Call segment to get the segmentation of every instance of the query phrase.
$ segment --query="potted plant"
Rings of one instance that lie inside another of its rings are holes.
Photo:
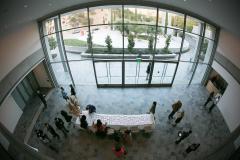
[[[131,53],[133,53],[133,49],[135,45],[134,38],[132,34],[129,34],[128,37],[128,51]]]

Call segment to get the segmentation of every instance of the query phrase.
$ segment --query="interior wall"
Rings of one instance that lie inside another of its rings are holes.
[[[37,23],[35,20],[34,22],[30,22],[24,26],[15,31],[8,34],[3,37],[0,38],[0,69],[1,67],[0,74],[0,81],[15,67],[26,58],[36,51],[40,49],[41,48],[41,44],[39,34]]]
[[[233,132],[240,124],[240,115],[239,117],[240,109],[240,105],[239,107],[240,102],[240,98],[238,98],[238,95],[240,95],[240,85],[220,64],[215,61],[214,61],[212,65],[213,68],[226,80],[228,84],[227,88],[224,93],[218,104],[218,106],[228,126],[230,131]]]
[[[221,30],[220,32],[218,45],[217,50],[217,52],[221,54],[228,59],[235,65],[239,68],[240,68],[240,38],[230,33],[225,30]]]
[[[42,62],[37,66],[35,66],[37,67],[33,69],[33,72],[37,80],[40,87],[50,88],[52,87],[50,81],[46,70],[43,64],[43,62]]]
[[[227,81],[228,85],[226,90],[223,95],[218,104],[218,106],[231,132],[235,130],[240,124],[240,115],[239,117],[240,109],[240,100],[238,97],[240,94],[240,85],[238,82],[225,68],[228,68],[229,64],[224,64],[227,63],[233,63],[236,67],[236,68],[240,69],[240,38],[238,38],[225,30],[221,30],[220,32],[218,44],[217,49],[217,53],[221,54],[222,55],[227,59],[230,61],[226,62],[228,61],[222,61],[223,64],[220,64],[216,61],[213,62],[212,67]]]
[[[0,122],[12,133],[13,133],[16,126],[23,112],[20,108],[16,103],[12,96],[10,94],[10,96],[6,98],[0,107]],[[8,141],[1,134],[0,137],[0,142],[5,149],[7,150],[9,145]]]

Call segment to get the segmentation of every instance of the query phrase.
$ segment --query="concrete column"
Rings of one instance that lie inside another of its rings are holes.
[[[199,37],[196,38],[197,46],[194,51],[195,55],[194,53],[193,61],[196,62],[198,61],[198,57],[200,53],[201,49],[201,47],[202,37],[197,36]],[[199,24],[200,29],[200,33],[204,32],[203,31],[204,24],[202,23]],[[196,64],[194,62],[191,68],[191,71],[193,71],[195,67]]]
[[[64,53],[63,48],[62,44],[63,45],[61,37],[60,32],[57,32],[56,35],[56,39],[57,43],[60,56],[61,60],[61,61],[65,61]],[[54,18],[55,31],[59,31],[60,30],[59,21],[57,17]],[[65,62],[62,62],[63,67],[65,72],[68,72],[68,70],[67,66]]]
[[[211,56],[214,43],[213,41],[206,39],[207,42],[208,40],[208,44],[204,59],[204,63],[208,63]]]

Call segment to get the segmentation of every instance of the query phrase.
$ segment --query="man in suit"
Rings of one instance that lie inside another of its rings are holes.
[[[65,137],[66,137],[68,132],[70,132],[65,128],[64,123],[64,121],[60,118],[55,118],[55,124],[58,129],[62,131]]]
[[[57,137],[55,138],[60,139],[60,136],[59,136],[51,125],[47,123],[45,123],[45,128],[46,126],[48,133],[49,131],[54,138]]]

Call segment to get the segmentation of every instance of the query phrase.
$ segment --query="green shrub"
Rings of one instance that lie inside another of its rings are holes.
[[[68,46],[74,46],[87,47],[87,42],[85,41],[80,40],[76,39],[64,39],[64,44]]]
[[[134,38],[132,34],[129,34],[128,37],[128,49],[131,54],[133,51],[133,49],[135,45]]]
[[[49,37],[51,38],[48,38],[49,46],[50,46],[50,50],[51,50],[55,49],[57,44],[55,43],[57,43],[55,39],[53,37]]]

